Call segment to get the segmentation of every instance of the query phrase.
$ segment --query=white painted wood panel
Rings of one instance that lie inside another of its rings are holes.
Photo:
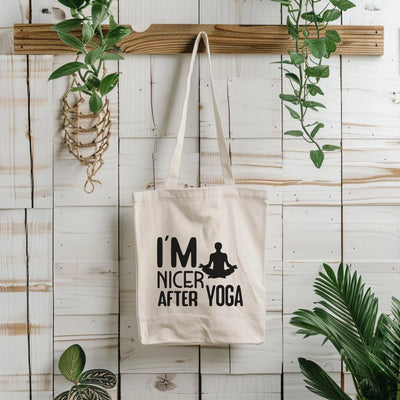
[[[0,147],[1,151],[0,164],[0,183],[1,193],[0,204],[1,208],[31,207],[31,152],[28,131],[28,117],[27,76],[27,64],[26,57],[22,56],[0,56],[0,119],[2,122],[2,133],[0,139]]]
[[[0,210],[0,244],[1,248],[0,289],[0,351],[2,355],[0,363],[0,398],[15,400],[28,400],[30,396],[31,385],[29,380],[30,368],[30,361],[28,351],[28,321],[27,298],[27,267],[26,244],[26,222],[24,210]]]
[[[27,211],[26,220],[27,247],[29,272],[27,290],[29,309],[29,317],[30,368],[32,400],[52,400],[53,380],[53,288],[52,227],[52,209],[35,209]]]

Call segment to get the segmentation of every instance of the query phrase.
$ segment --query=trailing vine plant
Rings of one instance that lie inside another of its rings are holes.
[[[64,377],[73,384],[72,388],[63,392],[56,396],[55,400],[111,400],[111,396],[106,389],[111,389],[116,386],[117,379],[115,374],[108,370],[100,369],[93,369],[83,372],[86,361],[86,356],[84,350],[78,344],[74,344],[66,349],[60,357],[58,365],[59,370]]]
[[[53,26],[52,30],[56,31],[61,41],[77,50],[77,59],[60,67],[50,75],[49,80],[59,78],[64,76],[78,74],[81,82],[76,86],[71,88],[71,92],[82,92],[89,96],[89,109],[96,114],[103,108],[103,98],[117,86],[119,79],[119,73],[115,72],[102,77],[102,67],[105,60],[124,60],[115,45],[124,38],[129,35],[131,31],[129,27],[117,25],[110,9],[113,0],[57,0],[62,4],[70,9],[71,19],[64,20]],[[103,32],[102,24],[109,19],[109,32]]]
[[[317,133],[325,127],[322,121],[310,121],[311,117],[309,110],[316,111],[325,107],[323,103],[314,100],[319,96],[323,97],[324,93],[319,85],[321,79],[328,78],[330,73],[328,65],[324,64],[324,60],[329,58],[336,50],[337,44],[341,42],[340,34],[334,30],[327,29],[331,22],[339,19],[344,11],[356,6],[348,0],[300,0],[271,0],[279,3],[288,10],[286,23],[289,34],[295,42],[295,50],[288,51],[289,59],[278,62],[282,64],[282,69],[292,89],[292,93],[279,94],[292,118],[298,122],[298,129],[286,131],[285,135],[301,137],[309,143],[313,145],[314,149],[310,151],[310,158],[316,167],[320,168],[324,160],[324,152],[333,151],[341,147],[330,144],[321,145],[317,140]]]

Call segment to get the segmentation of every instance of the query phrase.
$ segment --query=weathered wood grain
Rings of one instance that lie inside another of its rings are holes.
[[[27,211],[26,220],[26,231],[29,274],[27,281],[27,290],[29,309],[30,378],[32,399],[37,400],[52,400],[53,380],[53,298],[52,227],[52,209],[35,209]]]
[[[294,50],[295,46],[288,33],[285,25],[253,25],[169,24],[152,24],[145,32],[133,32],[116,45],[126,53],[147,54],[162,54],[191,53],[194,39],[199,31],[206,31],[210,38],[210,43],[213,52],[225,54],[240,53],[286,54],[288,50]],[[51,30],[51,25],[43,24],[26,25],[16,24],[14,28],[14,54],[60,54],[68,52],[76,52],[73,48],[61,42],[55,32]],[[331,26],[338,31],[343,40],[338,45],[337,54],[354,55],[382,55],[384,34],[381,26],[339,26]],[[310,35],[315,37],[315,33],[310,27]]]
[[[15,400],[26,400],[30,399],[31,387],[30,377],[31,369],[29,350],[28,333],[27,284],[28,280],[27,271],[26,234],[26,219],[24,210],[0,210],[0,241],[1,245],[0,292],[0,351],[2,355],[0,363],[0,398]]]
[[[0,56],[0,119],[2,122],[2,133],[0,139],[0,188],[1,192],[0,203],[0,208],[8,208],[31,207],[32,203],[31,194],[31,154],[28,115],[27,78],[27,64],[26,57],[22,56]]]
[[[121,392],[121,398],[131,398],[133,395],[135,399],[140,400],[197,400],[199,396],[197,390],[197,376],[194,374],[146,374],[123,374],[121,378],[122,383]]]
[[[400,261],[400,206],[380,205],[355,206],[343,206],[343,222],[344,260],[349,263],[360,261],[374,261],[378,263],[384,261]]]
[[[280,399],[280,375],[243,375],[239,376],[225,375],[203,375],[202,394],[202,399],[209,400],[225,400],[229,399],[240,400],[276,400]]]
[[[396,16],[400,11],[400,5],[399,1],[378,0],[374,1],[360,0],[356,9],[350,10],[343,15],[343,24],[355,24],[366,25],[376,23],[384,25],[386,30],[385,41],[386,53],[381,57],[373,58],[365,56],[359,58],[343,57],[343,132],[344,138],[362,139],[371,138],[394,139],[398,138],[399,116],[399,107],[398,103],[400,78],[399,71],[399,58],[398,31],[400,27],[400,21]]]
[[[346,139],[343,143],[343,203],[347,205],[358,205],[389,204],[399,205],[400,201],[400,141],[395,139],[370,139],[366,140],[354,139]]]
[[[32,180],[32,193],[33,207],[46,208],[52,208],[53,184],[53,116],[52,85],[48,81],[48,77],[52,71],[53,65],[53,56],[30,56],[28,59],[29,99],[29,117],[31,158]]]

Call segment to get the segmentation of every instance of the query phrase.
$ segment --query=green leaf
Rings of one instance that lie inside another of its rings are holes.
[[[318,94],[323,95],[325,95],[324,94],[321,88],[318,86],[314,84],[307,84],[307,88],[309,91],[310,95],[314,96]]]
[[[87,87],[86,85],[81,85],[79,86],[75,86],[70,89],[72,93],[73,92],[78,92],[83,91],[83,92],[89,89]]]
[[[321,65],[313,67],[307,67],[305,70],[306,75],[310,77],[322,78],[326,78],[329,77],[329,66]]]
[[[105,390],[99,387],[94,386],[90,385],[82,384],[80,385],[76,385],[71,388],[69,395],[69,400],[112,400],[111,395]]]
[[[325,105],[324,105],[321,103],[313,101],[303,100],[305,101],[302,101],[303,106],[307,108],[312,108],[310,109],[316,110],[318,108],[326,108]]]
[[[325,22],[329,22],[334,21],[340,18],[341,16],[341,11],[337,9],[327,9],[329,10],[325,10],[322,16],[322,20]]]
[[[91,24],[89,23],[84,23],[82,27],[82,41],[84,44],[88,43],[92,39],[94,35],[94,31]]]
[[[319,59],[323,58],[326,52],[326,48],[325,41],[322,39],[312,39],[308,40],[308,47],[313,56]]]
[[[109,21],[110,30],[115,30],[117,27],[118,26],[112,14],[111,16],[110,14]]]
[[[60,32],[64,32],[66,33],[70,31],[81,24],[83,20],[79,19],[67,19],[69,20],[65,20],[58,23],[51,28],[52,31]]]
[[[103,52],[101,48],[94,48],[93,50],[89,51],[85,57],[85,63],[91,65],[92,65],[100,58],[102,58]]]
[[[98,114],[101,110],[103,106],[103,102],[101,98],[98,94],[97,92],[93,92],[89,100],[89,107],[92,112],[96,114]]]
[[[128,27],[120,26],[115,29],[111,31],[106,35],[105,39],[106,49],[108,49],[113,46],[131,33],[131,29]]]
[[[290,114],[293,119],[300,120],[300,116],[299,113],[288,106],[285,106],[288,110]]]
[[[311,150],[310,153],[310,157],[312,161],[317,168],[319,168],[321,167],[324,160],[324,154],[322,150]]]
[[[78,9],[84,2],[84,0],[58,0],[59,2],[69,8],[76,9]]]
[[[109,60],[124,60],[124,56],[123,58],[120,54],[112,53],[105,53],[101,58],[102,61]]]
[[[99,88],[101,95],[103,96],[107,94],[114,89],[117,84],[119,80],[119,73],[113,73],[106,76],[101,80]]]
[[[286,21],[287,29],[288,27],[288,32],[294,39],[298,39],[299,36],[299,32],[297,27],[291,21],[289,16],[288,16]]]
[[[47,80],[51,80],[59,78],[65,76],[70,75],[80,70],[81,69],[87,69],[87,67],[84,63],[78,62],[70,62],[60,67],[53,72]]]
[[[327,52],[326,56],[328,56],[332,53],[336,51],[337,47],[335,42],[330,40],[326,39],[326,52]]]
[[[284,131],[284,135],[287,135],[292,136],[299,137],[303,136],[303,132],[299,130],[290,130],[285,132]]]
[[[279,96],[281,100],[289,102],[293,104],[299,104],[299,98],[297,96],[288,94],[280,94]]]
[[[285,74],[285,77],[291,80],[300,85],[300,78],[295,74],[290,72]]]
[[[343,11],[345,11],[356,6],[355,4],[348,0],[330,0],[331,4]]]
[[[86,79],[86,84],[89,90],[91,90],[99,88],[100,82],[100,81],[96,76],[92,75]]]
[[[116,384],[117,380],[115,375],[110,371],[102,369],[94,369],[83,372],[79,378],[79,382],[85,384],[91,384],[98,385],[104,388],[109,389],[113,388]]]
[[[334,151],[342,148],[339,146],[327,144],[325,145],[323,145],[322,149],[325,151]]]
[[[300,16],[306,21],[313,22],[322,22],[322,18],[318,15],[311,11],[309,12],[304,13]]]
[[[336,43],[340,43],[341,42],[341,38],[338,32],[334,30],[327,30],[325,33],[325,37],[330,40]]]
[[[297,52],[293,51],[288,51],[289,57],[290,55],[291,62],[293,65],[297,65],[302,64],[305,60],[303,55]]]
[[[95,29],[104,21],[107,16],[107,11],[105,5],[98,2],[94,2],[92,6],[92,20],[93,28]]]
[[[319,131],[320,129],[324,127],[324,124],[322,123],[317,123],[317,125],[315,126],[310,134],[310,135],[313,139]]]
[[[342,390],[328,374],[317,364],[312,361],[303,358],[299,358],[298,360],[302,372],[305,378],[306,388],[315,394],[323,398],[330,400],[351,400],[351,398],[345,393]]]
[[[61,356],[59,360],[58,367],[63,376],[70,381],[75,382],[78,378],[84,368],[86,359],[84,350],[78,344],[74,344],[65,350]]]
[[[66,391],[64,392],[63,392],[56,396],[54,400],[68,400],[69,392],[70,391]]]
[[[84,53],[88,52],[87,51],[84,45],[81,40],[80,40],[74,36],[68,33],[58,32],[58,35],[61,40],[66,44]]]

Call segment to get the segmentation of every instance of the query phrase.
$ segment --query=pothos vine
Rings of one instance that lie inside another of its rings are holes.
[[[336,31],[327,29],[331,22],[340,19],[342,12],[356,6],[348,0],[271,0],[279,3],[288,10],[286,23],[289,35],[294,39],[295,49],[288,52],[289,59],[279,62],[293,92],[280,94],[280,98],[284,102],[285,106],[292,118],[298,122],[298,129],[285,131],[285,135],[301,137],[314,147],[310,152],[310,157],[314,165],[318,168],[322,166],[325,152],[333,151],[341,147],[330,144],[321,145],[317,140],[317,134],[325,125],[320,121],[309,122],[310,110],[315,111],[326,106],[313,99],[324,94],[319,84],[321,79],[329,77],[329,66],[324,63],[324,59],[328,59],[336,50],[337,44],[341,42],[340,34]]]

